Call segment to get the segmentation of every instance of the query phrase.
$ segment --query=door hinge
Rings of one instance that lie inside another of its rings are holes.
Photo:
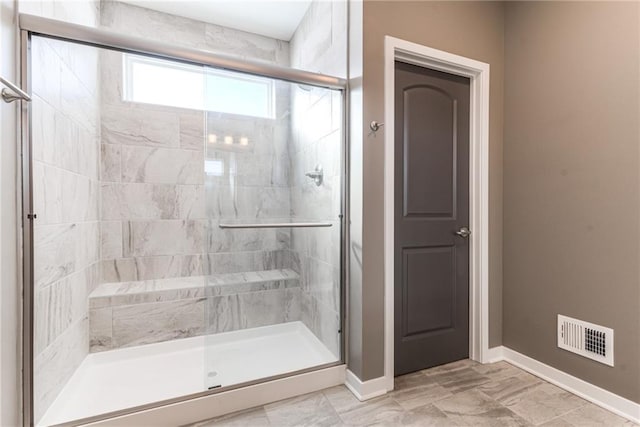
[[[37,214],[33,213],[29,213],[28,215],[27,213],[27,218],[32,220],[37,218]]]

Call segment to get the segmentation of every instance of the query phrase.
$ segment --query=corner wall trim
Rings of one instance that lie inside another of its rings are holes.
[[[488,349],[485,355],[485,360],[481,363],[494,363],[498,362],[503,361],[505,360],[504,355],[504,348],[503,346],[499,346],[497,347],[493,347]]]
[[[347,369],[346,374],[345,385],[360,401],[364,401],[386,394],[388,389],[386,376],[385,376],[362,382],[354,373]]]
[[[511,349],[503,346],[490,349],[492,357],[497,357],[492,362],[503,360],[551,383],[584,399],[607,410],[636,423],[640,423],[640,404],[632,401],[557,369]]]

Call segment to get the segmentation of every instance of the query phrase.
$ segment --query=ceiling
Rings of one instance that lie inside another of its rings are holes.
[[[249,32],[286,41],[290,40],[307,10],[312,0],[119,0],[126,3],[170,14]]]

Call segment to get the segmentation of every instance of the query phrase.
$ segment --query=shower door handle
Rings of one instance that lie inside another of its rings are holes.
[[[332,223],[328,222],[300,222],[296,223],[259,223],[237,224],[228,224],[220,223],[218,228],[225,229],[241,229],[264,228],[302,228],[325,227],[332,227]]]

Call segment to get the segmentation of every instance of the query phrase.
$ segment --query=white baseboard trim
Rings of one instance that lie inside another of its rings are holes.
[[[486,359],[492,359],[491,363],[503,360],[551,383],[603,408],[636,423],[640,423],[640,404],[632,401],[580,379],[522,354],[509,348],[503,346],[490,349],[490,357]]]
[[[362,382],[354,373],[347,369],[346,374],[345,385],[360,401],[364,401],[386,394],[388,389],[387,384],[388,382],[385,376]]]
[[[83,424],[87,426],[114,427],[128,427],[132,426],[145,427],[172,427],[194,423],[199,421],[258,406],[343,384],[345,380],[345,365],[332,367],[241,388],[190,400],[130,414],[97,422]]]
[[[504,350],[503,352],[504,347],[500,346],[497,347],[489,348],[483,355],[482,363],[493,363],[505,360],[504,359]]]

